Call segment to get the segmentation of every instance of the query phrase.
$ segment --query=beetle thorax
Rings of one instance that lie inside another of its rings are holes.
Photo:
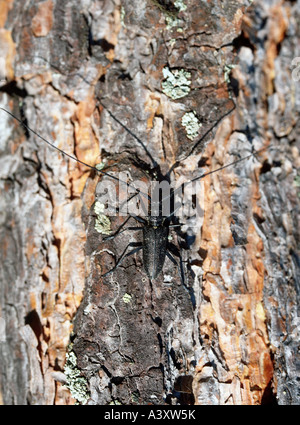
[[[151,227],[156,228],[163,225],[165,217],[159,216],[152,216],[148,217],[148,223]]]

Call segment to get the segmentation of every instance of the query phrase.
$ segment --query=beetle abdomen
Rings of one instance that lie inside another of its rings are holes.
[[[162,226],[154,227],[150,225],[145,225],[143,228],[143,236],[144,240],[143,247],[143,261],[145,270],[147,274],[150,279],[155,279],[159,275],[162,270],[164,263],[166,254],[169,230],[167,226]]]

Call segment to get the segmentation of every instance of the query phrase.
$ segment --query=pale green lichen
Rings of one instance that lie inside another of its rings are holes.
[[[165,4],[159,0],[151,0],[154,5],[162,12],[165,17],[166,23],[166,29],[171,30],[175,27],[179,26],[182,21],[178,18],[178,14],[181,12],[185,11],[187,9],[187,5],[185,4],[183,0],[175,0],[173,4],[172,3],[172,2],[165,3]]]
[[[105,207],[106,206],[98,201],[97,201],[94,206],[94,210],[97,216],[95,222],[95,229],[100,233],[105,235],[109,235],[111,232],[111,222],[109,218],[104,214],[103,214]]]
[[[233,64],[229,64],[224,66],[224,80],[227,84],[230,83],[230,77],[231,71],[237,66]]]
[[[188,112],[183,115],[181,122],[186,131],[187,137],[192,140],[198,135],[199,131],[200,128],[202,124],[200,123],[199,122],[197,117],[194,112]]]
[[[177,8],[178,12],[185,11],[187,9],[187,5],[185,4],[183,0],[175,0],[174,5]]]
[[[127,293],[126,292],[122,298],[123,302],[127,304],[131,302],[132,298],[133,297],[129,294]]]
[[[163,70],[164,81],[162,83],[162,91],[169,97],[173,99],[177,99],[181,98],[185,96],[190,92],[191,79],[191,73],[183,69],[176,69],[172,71],[168,68],[166,66]]]
[[[100,215],[103,214],[105,207],[106,206],[98,201],[96,201],[94,208],[94,210],[96,214],[96,215]]]
[[[167,42],[172,49],[176,43],[176,39],[174,38],[171,39]]]
[[[186,11],[187,7],[183,0],[177,0],[174,2],[174,6],[176,10],[176,11],[172,13],[170,13],[165,17],[166,21],[166,28],[169,30],[179,26],[181,23],[180,17],[179,19],[177,15],[180,12]],[[178,28],[177,31],[182,31],[182,28]]]
[[[105,162],[101,162],[101,163],[95,165],[95,169],[96,167],[100,172],[104,167],[105,169],[106,163]]]
[[[166,27],[169,31],[170,30],[175,27],[176,27],[180,24],[180,20],[176,17],[172,16],[167,16],[165,17],[166,23]]]
[[[122,405],[122,403],[118,400],[117,399],[112,401],[108,404],[111,405]]]
[[[121,8],[120,18],[122,27],[123,26],[126,27],[124,22],[125,16],[125,10],[123,6]]]
[[[77,366],[77,359],[75,354],[73,351],[69,351],[66,355],[66,362],[64,368],[64,373],[66,377],[66,382],[65,386],[70,390],[72,397],[76,399],[80,404],[86,404],[90,396],[88,389],[87,380],[82,376],[80,371]]]

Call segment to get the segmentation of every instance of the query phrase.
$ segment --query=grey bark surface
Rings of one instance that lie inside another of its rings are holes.
[[[299,135],[300,83],[293,73],[292,60],[299,56],[299,2],[267,1],[195,1],[171,2],[143,0],[64,1],[48,0],[41,3],[33,1],[8,3],[1,11],[1,59],[5,66],[1,71],[0,106],[22,117],[30,127],[68,153],[91,165],[106,161],[111,173],[130,171],[133,180],[145,180],[152,163],[145,149],[113,118],[112,114],[140,139],[164,173],[178,160],[172,178],[188,180],[250,154],[252,149],[266,148],[261,154],[205,178],[197,199],[203,209],[198,231],[189,239],[185,227],[182,239],[171,230],[173,242],[180,245],[184,264],[185,284],[172,262],[166,259],[163,273],[151,282],[143,269],[141,253],[127,258],[114,273],[103,278],[102,274],[112,268],[129,242],[140,241],[140,232],[126,232],[106,242],[95,227],[95,194],[100,175],[61,155],[0,111],[1,268],[0,273],[0,385],[3,404],[73,404],[75,399],[92,404],[299,404],[299,204]],[[187,82],[171,91],[166,89],[166,69],[174,74],[183,70]],[[192,112],[199,122],[197,133],[191,139],[182,123],[183,115]],[[125,217],[111,217],[111,228],[116,230]]]

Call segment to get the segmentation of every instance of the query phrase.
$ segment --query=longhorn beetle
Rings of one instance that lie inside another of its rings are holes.
[[[139,243],[129,243],[120,257],[117,261],[114,268],[103,275],[103,277],[113,272],[121,263],[125,258],[143,249],[143,263],[146,273],[150,280],[158,277],[162,270],[166,256],[179,268],[181,280],[184,284],[184,276],[181,257],[179,249],[168,240],[169,233],[169,229],[173,227],[175,229],[181,226],[175,214],[179,207],[175,202],[175,196],[185,187],[207,176],[225,169],[245,160],[266,149],[262,148],[244,157],[208,172],[202,174],[183,184],[176,189],[172,189],[169,196],[165,197],[160,196],[156,207],[157,215],[147,214],[145,218],[132,214],[127,218],[114,234],[103,239],[112,239],[125,230],[142,230],[143,234],[143,242]],[[141,197],[144,197],[148,202],[152,212],[153,202],[149,193],[142,191],[126,181],[119,178],[96,167],[86,163],[67,153],[39,134],[12,113],[1,107],[0,109],[8,114],[19,122],[26,130],[31,132],[41,140],[57,150],[65,156],[113,180],[134,190],[133,194],[129,199],[139,196],[144,212],[145,208]],[[142,141],[102,104],[112,118],[120,125],[142,146],[152,163],[151,174],[157,173],[159,182],[166,181],[170,183],[170,173],[179,163],[174,164],[165,176],[162,174],[159,166],[153,158]],[[143,226],[123,228],[131,217]],[[163,215],[163,202],[169,199],[170,210],[168,215]],[[197,143],[201,142],[213,128],[213,126],[205,133]],[[180,261],[179,266],[173,255],[179,257]],[[127,253],[128,247],[134,247],[131,251]]]

